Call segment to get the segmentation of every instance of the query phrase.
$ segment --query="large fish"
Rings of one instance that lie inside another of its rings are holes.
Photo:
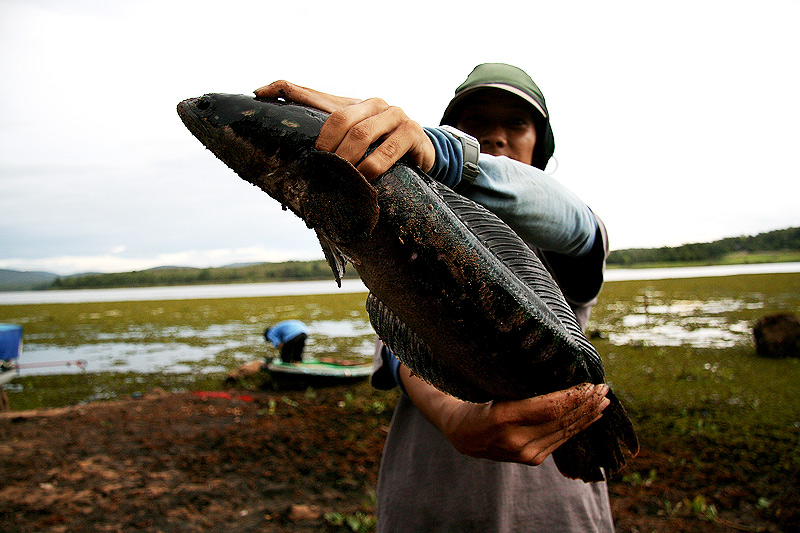
[[[400,162],[370,184],[350,163],[332,153],[316,150],[314,144],[327,113],[279,100],[263,100],[241,95],[209,94],[180,102],[177,110],[186,127],[208,148],[242,178],[257,186],[303,219],[316,232],[338,282],[346,262],[352,263],[370,292],[366,306],[373,326],[382,340],[415,374],[447,393],[467,401],[482,402],[497,399],[521,399],[564,389],[584,382],[603,383],[604,373],[600,357],[587,339],[554,281],[536,256],[514,232],[489,211],[435,181],[417,169]],[[607,393],[611,402],[601,419],[563,444],[552,454],[563,475],[595,482],[618,470],[626,463],[621,444],[635,455],[639,444],[628,416],[613,392]]]

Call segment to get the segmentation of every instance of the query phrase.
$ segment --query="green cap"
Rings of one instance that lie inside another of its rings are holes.
[[[544,97],[540,89],[524,71],[511,65],[500,63],[486,63],[476,66],[468,77],[456,90],[453,98],[448,105],[441,120],[442,125],[456,126],[461,112],[463,99],[477,90],[491,88],[508,91],[526,102],[531,108],[537,135],[537,140],[533,152],[532,165],[543,170],[553,153],[555,147],[553,134]]]

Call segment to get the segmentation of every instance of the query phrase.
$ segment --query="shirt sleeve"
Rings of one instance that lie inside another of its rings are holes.
[[[436,160],[430,172],[431,177],[452,188],[458,188],[459,192],[493,212],[514,230],[525,241],[535,247],[571,256],[585,255],[592,250],[598,226],[594,216],[589,208],[572,192],[541,170],[505,157],[498,157],[486,154],[480,155],[478,176],[472,184],[461,183],[461,171],[463,164],[463,156],[460,142],[447,132],[436,128],[425,128],[436,150]]]
[[[428,173],[431,177],[451,188],[456,188],[459,184],[461,180],[461,171],[463,164],[463,154],[461,144],[454,136],[449,133],[437,128],[424,128],[434,146],[436,153],[434,165]]]
[[[376,339],[375,350],[373,357],[373,366],[371,378],[371,385],[378,390],[389,390],[398,385],[402,392],[406,392],[399,374],[400,360],[383,343],[380,339]]]
[[[273,346],[277,348],[280,343],[280,339],[279,332],[273,327],[266,333],[266,337],[269,342],[273,344]]]

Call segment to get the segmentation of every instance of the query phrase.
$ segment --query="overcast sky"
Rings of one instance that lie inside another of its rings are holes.
[[[257,87],[282,78],[332,93],[361,98],[380,96],[424,125],[436,125],[455,88],[476,64],[489,61],[512,63],[526,70],[543,89],[552,118],[559,166],[554,176],[576,192],[607,223],[612,249],[674,245],[756,233],[800,225],[800,31],[800,0],[681,0],[655,3],[636,0],[441,2],[407,0],[393,9],[373,1],[252,2],[56,0],[0,0],[0,268],[67,273],[142,269],[160,265],[220,266],[237,262],[322,258],[313,233],[265,194],[236,177],[185,129],[174,110],[180,100],[210,92],[250,93]]]

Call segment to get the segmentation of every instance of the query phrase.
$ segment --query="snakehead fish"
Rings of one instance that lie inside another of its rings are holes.
[[[366,304],[371,323],[384,343],[417,375],[443,391],[469,402],[483,402],[495,399],[521,399],[560,390],[585,382],[603,383],[605,374],[599,355],[586,338],[560,290],[538,258],[512,230],[488,210],[440,184],[415,167],[400,162],[370,184],[350,163],[334,154],[317,150],[313,147],[327,113],[296,104],[241,95],[211,94],[181,102],[177,110],[186,127],[209,149],[243,179],[260,188],[298,216],[315,231],[338,283],[347,261],[353,265],[370,292]],[[634,454],[638,451],[638,440],[625,410],[612,391],[602,418],[564,443],[552,455],[564,476],[595,482],[618,470],[626,463],[621,444]]]

